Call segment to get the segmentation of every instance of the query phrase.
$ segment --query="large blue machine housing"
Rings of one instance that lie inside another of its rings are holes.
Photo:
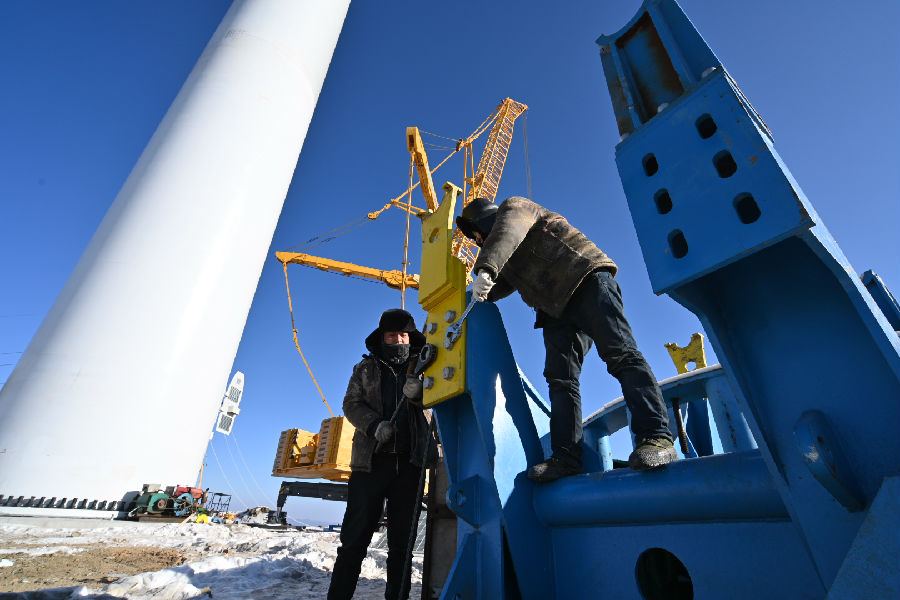
[[[875,274],[867,273],[861,281],[774,149],[772,133],[674,0],[646,0],[634,18],[618,32],[597,40],[620,135],[615,158],[653,288],[666,294],[698,316],[721,363],[661,382],[666,400],[687,408],[690,449],[684,458],[658,471],[638,472],[615,466],[609,453],[609,436],[628,425],[626,406],[615,400],[585,421],[586,473],[536,487],[523,471],[547,456],[549,408],[517,369],[498,311],[491,305],[476,305],[467,322],[466,392],[434,406],[450,480],[447,503],[458,517],[458,552],[441,598],[607,598],[611,599],[898,598],[900,490],[900,308]]]

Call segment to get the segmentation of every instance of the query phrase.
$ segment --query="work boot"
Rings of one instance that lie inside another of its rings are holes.
[[[530,480],[539,483],[546,483],[554,481],[560,478],[582,473],[582,467],[569,464],[552,455],[548,460],[533,466],[528,469],[527,476]]]
[[[664,438],[649,438],[641,441],[629,457],[628,463],[630,468],[634,470],[646,470],[661,467],[678,458],[672,441]]]

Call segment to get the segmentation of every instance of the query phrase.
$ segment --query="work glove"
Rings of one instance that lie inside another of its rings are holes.
[[[487,297],[492,287],[494,286],[494,282],[491,276],[488,272],[482,270],[477,273],[477,275],[473,285],[472,298],[479,302],[484,301]]]
[[[387,421],[382,421],[377,426],[374,435],[377,441],[381,443],[385,443],[393,437],[395,428],[391,422]]]
[[[423,384],[419,377],[410,374],[406,376],[406,381],[403,387],[403,395],[410,400],[418,400],[422,398],[423,390]]]

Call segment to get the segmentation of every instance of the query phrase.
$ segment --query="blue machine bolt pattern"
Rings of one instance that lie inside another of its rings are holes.
[[[585,473],[536,487],[523,472],[548,454],[549,408],[518,370],[496,307],[479,303],[468,318],[466,393],[435,406],[450,482],[448,505],[459,517],[457,557],[441,598],[597,598],[658,600],[670,598],[900,598],[898,505],[900,492],[900,340],[900,309],[874,273],[861,281],[774,149],[772,133],[674,0],[645,0],[635,17],[617,33],[597,39],[621,140],[615,151],[619,172],[654,291],[667,294],[699,317],[721,364],[661,382],[667,403],[676,398],[688,409],[687,431],[691,442],[688,457],[654,473],[613,468],[608,436],[629,424],[625,406],[615,401],[585,421]]]

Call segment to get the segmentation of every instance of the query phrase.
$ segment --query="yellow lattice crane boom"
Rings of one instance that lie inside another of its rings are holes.
[[[407,127],[407,145],[418,174],[422,191],[424,196],[429,210],[434,211],[438,210],[438,205],[430,167],[429,167],[427,155],[418,127]]]
[[[486,198],[494,202],[512,138],[515,120],[528,109],[527,105],[506,97],[498,106],[493,114],[494,122],[477,168],[471,179],[467,181],[471,186],[465,197],[463,206],[468,205],[474,198]],[[454,233],[451,252],[465,264],[467,273],[471,272],[477,256],[477,246],[457,229]]]

